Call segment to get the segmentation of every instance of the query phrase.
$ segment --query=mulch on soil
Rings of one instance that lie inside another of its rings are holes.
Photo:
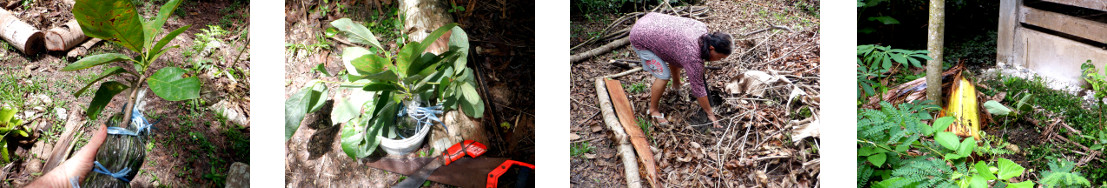
[[[667,90],[662,99],[660,111],[669,116],[670,126],[654,125],[651,129],[651,144],[661,175],[659,179],[665,187],[812,187],[818,184],[819,165],[818,140],[809,138],[795,146],[791,140],[793,126],[787,123],[793,120],[801,120],[818,113],[819,71],[819,18],[793,6],[797,1],[780,0],[765,2],[729,2],[709,1],[696,6],[710,7],[705,21],[709,31],[720,31],[733,34],[736,40],[734,54],[719,62],[708,62],[707,66],[721,68],[716,70],[709,69],[706,74],[708,90],[717,99],[722,99],[721,105],[713,105],[718,118],[726,128],[719,130],[691,127],[698,122],[706,122],[704,113],[691,97],[684,98],[690,88],[686,84],[679,91]],[[624,171],[609,130],[604,129],[600,118],[594,82],[596,77],[623,72],[627,69],[609,65],[608,61],[618,59],[638,60],[629,45],[571,66],[571,134],[579,135],[580,139],[570,141],[575,144],[589,142],[593,148],[591,153],[571,158],[571,185],[587,187],[617,187],[626,186]],[[747,70],[778,71],[811,97],[816,104],[798,104],[794,101],[791,107],[785,107],[792,86],[772,87],[762,98],[726,93],[725,85]],[[599,24],[580,15],[573,15],[573,45],[587,39],[585,33],[603,30],[607,23]],[[640,121],[650,121],[645,109],[648,104],[648,92],[628,93]],[[617,78],[623,82],[625,87],[638,83],[645,85],[647,91],[653,77],[646,72],[641,71]],[[790,27],[794,32],[777,30],[746,36],[740,35],[769,27],[769,24]],[[573,53],[580,53],[607,42],[577,48]],[[610,20],[622,15],[605,15],[605,19]],[[800,113],[808,108],[810,113]]]

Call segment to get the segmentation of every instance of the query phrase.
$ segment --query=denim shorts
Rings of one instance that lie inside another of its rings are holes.
[[[642,61],[642,65],[643,69],[651,73],[655,77],[659,79],[666,80],[670,80],[671,74],[668,64],[665,62],[655,54],[647,50],[641,50],[635,49],[635,51]]]

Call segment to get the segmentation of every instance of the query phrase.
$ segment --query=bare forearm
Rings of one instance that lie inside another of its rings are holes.
[[[715,115],[709,102],[708,98],[706,96],[704,97],[697,97],[697,101],[701,107],[705,112],[710,119],[710,120],[715,121],[716,119]]]

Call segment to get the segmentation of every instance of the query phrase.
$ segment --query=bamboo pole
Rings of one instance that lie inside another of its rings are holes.
[[[20,20],[9,11],[0,9],[0,37],[7,41],[15,48],[25,54],[36,54],[39,50],[43,48],[43,32],[42,32],[33,26]]]
[[[633,148],[628,140],[628,135],[623,129],[613,109],[614,109],[607,90],[604,78],[600,77],[595,80],[597,96],[605,124],[607,128],[611,129],[615,136],[614,140],[618,143],[617,147],[621,156],[624,167],[624,173],[626,177],[627,187],[632,188],[641,188],[641,179],[638,172],[639,168],[636,159],[636,155]]]

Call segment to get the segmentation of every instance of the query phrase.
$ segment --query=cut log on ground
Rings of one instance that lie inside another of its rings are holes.
[[[641,188],[641,181],[638,171],[637,173],[638,167],[634,151],[628,140],[628,136],[621,125],[613,109],[614,109],[608,94],[604,80],[604,78],[596,78],[595,82],[598,100],[605,124],[613,133],[615,142],[619,143],[617,147],[622,158],[627,184],[627,188]]]
[[[102,39],[96,38],[90,38],[90,39],[81,44],[81,45],[71,49],[69,51],[67,54],[67,57],[74,58],[83,56],[87,54],[89,49],[90,49],[96,44],[103,40]]]
[[[78,22],[74,19],[59,27],[48,30],[45,35],[45,44],[48,51],[65,51],[77,46],[89,38],[83,33],[83,32]]]
[[[571,63],[574,63],[591,58],[611,51],[618,47],[620,47],[629,44],[629,37],[613,41],[609,43],[599,47],[582,53],[576,54],[571,56]]]
[[[642,162],[647,173],[647,177],[652,187],[661,187],[657,181],[658,175],[657,165],[655,161],[646,136],[636,121],[633,109],[630,105],[631,104],[621,84],[618,80],[606,80],[607,89],[616,111],[618,117],[624,129],[629,136],[631,142],[639,156],[639,160]]]
[[[39,50],[43,48],[43,41],[44,33],[33,26],[21,20],[10,12],[9,11],[0,9],[0,37],[9,42],[11,45],[25,54],[36,54]]]

